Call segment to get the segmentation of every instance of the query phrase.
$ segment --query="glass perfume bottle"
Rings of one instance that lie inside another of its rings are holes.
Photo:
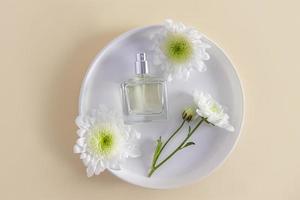
[[[149,69],[145,53],[138,53],[136,58],[135,69],[136,76],[126,81],[121,84],[123,103],[123,107],[124,119],[125,123],[144,122],[156,120],[160,120],[167,119],[167,89],[166,82],[164,79],[151,75]]]

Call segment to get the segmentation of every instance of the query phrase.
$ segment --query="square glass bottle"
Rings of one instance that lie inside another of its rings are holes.
[[[150,121],[167,119],[167,88],[165,80],[151,75],[148,66],[145,53],[138,53],[137,55],[135,69],[136,75],[131,79],[122,83],[121,86],[123,103],[123,107],[124,119],[125,123],[145,122]]]

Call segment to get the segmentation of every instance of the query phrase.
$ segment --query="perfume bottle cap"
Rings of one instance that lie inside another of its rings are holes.
[[[135,71],[136,74],[148,74],[149,72],[148,64],[147,61],[146,57],[146,53],[142,52],[144,53],[138,53],[136,56]]]

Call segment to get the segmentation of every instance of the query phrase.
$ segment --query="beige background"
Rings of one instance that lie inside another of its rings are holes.
[[[29,0],[25,1],[0,0],[0,46],[1,132],[0,199],[63,199],[67,200],[86,199],[174,199],[242,200],[253,199],[286,199],[293,200],[300,199],[300,114],[300,80],[299,76],[300,16],[300,1],[254,0],[241,1],[217,0],[185,0],[181,1],[171,0],[126,1],[98,0]],[[107,173],[90,179],[86,178],[84,168],[77,155],[72,155],[72,147],[76,138],[74,120],[77,114],[78,98],[81,82],[90,62],[100,49],[116,36],[135,27],[158,23],[166,18],[172,18],[197,27],[204,33],[221,45],[228,53],[236,65],[243,83],[246,100],[246,117],[242,136],[234,152],[224,165],[215,173],[201,182],[180,189],[163,191],[145,189],[127,184]]]

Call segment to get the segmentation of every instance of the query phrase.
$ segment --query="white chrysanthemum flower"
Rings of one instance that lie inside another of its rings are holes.
[[[137,140],[140,138],[140,134],[131,128],[131,127],[124,124],[120,114],[103,106],[98,107],[100,108],[86,115],[79,115],[76,119],[76,123],[79,128],[77,132],[79,137],[73,149],[74,153],[81,153],[80,157],[87,168],[87,176],[90,177],[94,175],[98,175],[106,169],[119,170],[121,169],[121,164],[129,157],[137,157],[140,155],[137,144]]]
[[[202,36],[196,29],[191,27],[187,27],[183,24],[174,22],[171,20],[166,20],[164,24],[164,28],[159,32],[155,33],[152,37],[154,44],[152,48],[153,56],[153,64],[160,67],[165,73],[169,81],[173,80],[174,78],[179,79],[188,79],[192,70],[194,69],[200,72],[207,70],[204,61],[209,59],[209,55],[206,51],[210,46],[201,40]]]
[[[223,107],[208,94],[195,90],[193,93],[194,102],[197,106],[197,107],[196,111],[198,115],[206,119],[206,120],[214,125],[219,127],[224,128],[229,131],[234,131],[234,127],[233,126],[229,124],[229,118],[228,114],[225,113]]]

